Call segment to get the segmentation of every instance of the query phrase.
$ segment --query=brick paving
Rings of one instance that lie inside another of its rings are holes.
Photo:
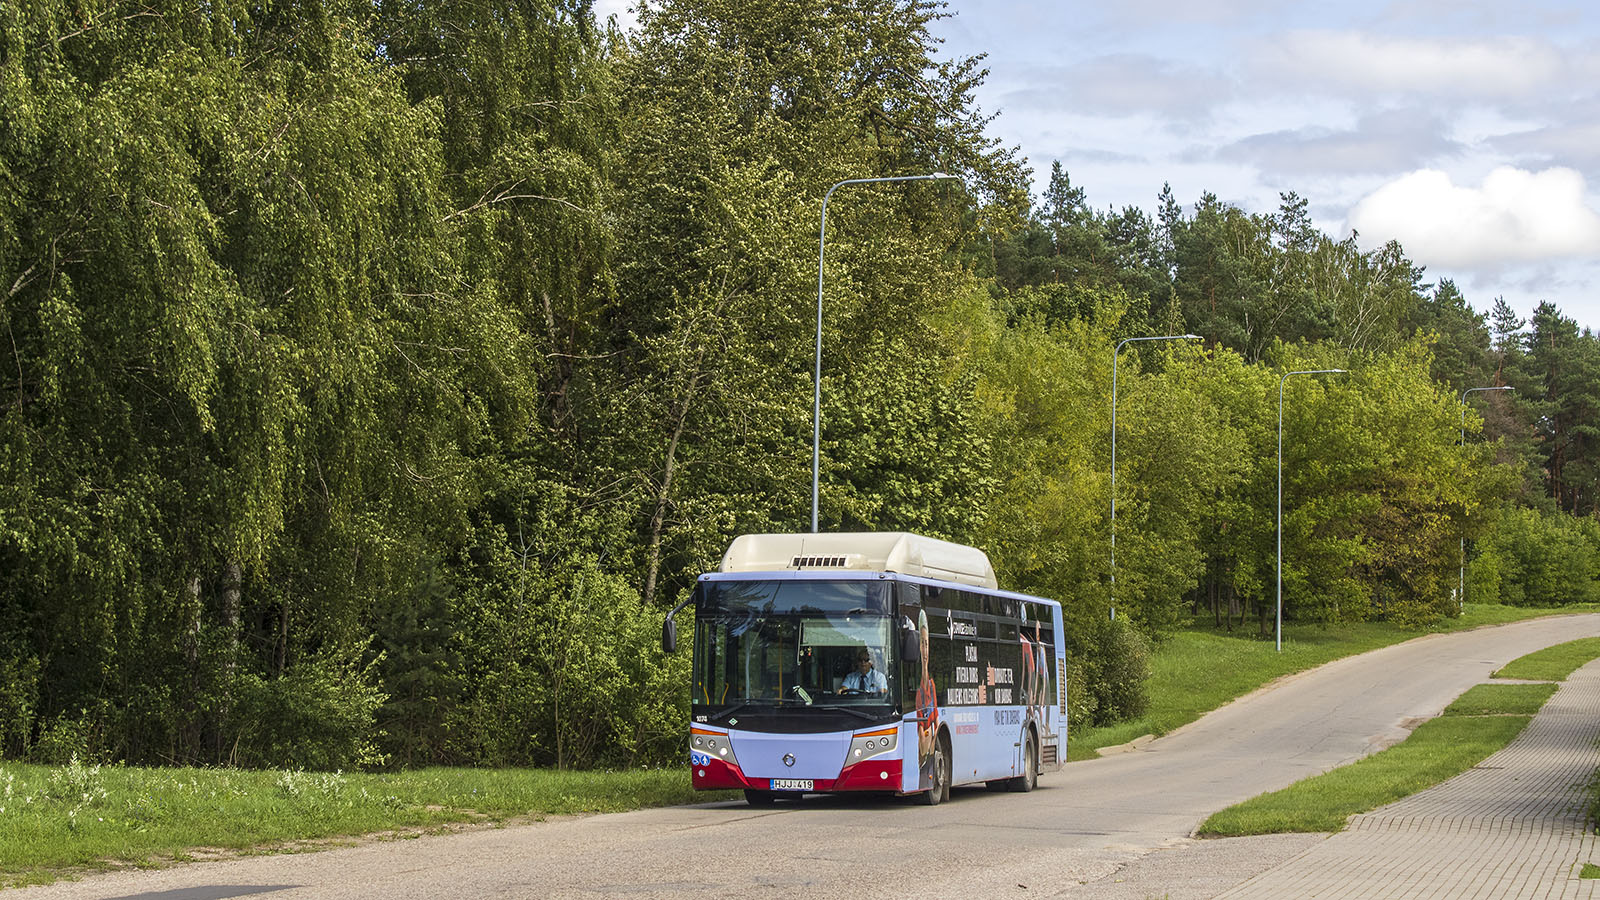
[[[1560,900],[1596,897],[1600,880],[1578,878],[1583,862],[1595,861],[1595,836],[1587,826],[1587,786],[1600,760],[1600,663],[1599,659],[1573,673],[1515,741],[1474,768],[1442,784],[1366,814],[1353,816],[1346,828],[1293,859],[1218,896],[1229,900],[1299,898],[1436,898],[1458,900],[1517,898]]]

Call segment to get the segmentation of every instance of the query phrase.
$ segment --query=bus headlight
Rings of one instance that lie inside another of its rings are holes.
[[[731,745],[731,740],[726,734],[701,730],[697,728],[692,731],[691,756],[708,762],[712,759],[718,759],[732,766],[739,766]],[[695,765],[702,765],[700,761]]]
[[[865,758],[884,754],[894,750],[897,742],[897,729],[891,728],[854,735],[848,756],[854,762]]]

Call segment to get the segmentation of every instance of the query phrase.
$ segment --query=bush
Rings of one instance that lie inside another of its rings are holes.
[[[1150,641],[1124,616],[1112,621],[1075,615],[1076,620],[1068,629],[1068,715],[1076,728],[1105,726],[1142,715],[1148,703],[1146,682],[1149,676]]]
[[[1494,549],[1486,549],[1468,563],[1466,582],[1466,599],[1478,604],[1497,604],[1501,602],[1503,559]]]
[[[28,754],[38,702],[39,668],[37,659],[32,657],[0,657],[0,757],[10,756],[19,757]]]
[[[1493,554],[1502,565],[1500,571],[1500,595],[1504,604],[1533,606],[1562,605],[1600,601],[1600,525],[1561,513],[1544,513],[1531,509],[1510,509],[1500,517],[1494,530],[1483,542],[1485,555]]]
[[[38,738],[31,747],[29,758],[38,763],[61,765],[75,764],[79,759],[98,760],[102,758],[97,737],[99,730],[87,710],[81,710],[77,717],[63,715],[45,724]]]
[[[448,763],[449,719],[457,708],[463,688],[459,647],[455,643],[458,622],[450,586],[436,569],[429,569],[412,590],[381,600],[376,611],[373,655],[386,699],[377,714],[384,755],[398,768]]]
[[[1074,730],[1091,725],[1095,722],[1098,705],[1098,700],[1090,686],[1090,667],[1086,661],[1075,656],[1069,656],[1066,663],[1067,681],[1068,720]]]
[[[1098,711],[1096,724],[1107,724],[1137,717],[1144,712],[1148,703],[1147,680],[1150,673],[1148,640],[1123,618],[1105,623],[1100,643],[1104,653],[1095,662],[1094,679],[1091,688],[1095,696]]]
[[[478,766],[530,765],[581,768],[667,763],[681,759],[687,748],[689,647],[670,657],[659,651],[660,612],[641,604],[636,589],[590,560],[559,571],[531,571],[519,586],[478,604],[483,613],[463,640],[466,671],[481,672],[457,714],[452,754]]]
[[[235,764],[247,767],[334,770],[380,765],[383,760],[377,749],[376,713],[385,698],[375,683],[374,663],[359,664],[360,650],[335,651],[310,659],[278,678],[264,678],[249,673],[237,679],[237,702],[230,719],[236,733]]]

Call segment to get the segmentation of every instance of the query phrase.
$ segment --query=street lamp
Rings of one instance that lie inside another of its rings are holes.
[[[824,196],[819,233],[819,255],[815,355],[813,437],[813,471],[811,532],[815,534],[818,530],[818,514],[820,459],[820,382],[822,358],[823,267],[825,258],[825,243],[827,206],[833,192],[842,186],[863,184],[954,179],[959,180],[958,176],[937,172],[931,174],[904,176],[849,179],[838,182],[831,186]]]
[[[1510,386],[1492,386],[1466,389],[1462,393],[1460,401],[1461,409],[1461,417],[1460,442],[1464,452],[1464,425],[1467,395],[1473,392],[1484,391],[1511,391],[1515,389]],[[1464,535],[1459,538],[1459,558],[1458,611],[1464,611],[1464,598],[1465,594],[1464,583],[1465,557]]]
[[[1116,533],[1116,429],[1117,407],[1117,365],[1120,350],[1124,344],[1131,342],[1173,340],[1196,340],[1201,339],[1199,335],[1191,334],[1127,338],[1117,343],[1113,351],[1113,387],[1111,407],[1111,511],[1110,522],[1111,544],[1110,575],[1110,618],[1115,619]]]
[[[1276,527],[1277,559],[1276,586],[1276,634],[1275,643],[1277,652],[1281,653],[1282,601],[1282,465],[1283,406],[1284,384],[1287,378],[1292,375],[1339,374],[1348,372],[1340,368],[1327,370],[1301,370],[1286,372],[1280,378],[1277,439],[1277,523]]]

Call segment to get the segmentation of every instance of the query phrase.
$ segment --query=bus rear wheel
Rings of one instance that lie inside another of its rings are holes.
[[[1036,787],[1038,768],[1038,754],[1036,741],[1030,732],[1025,738],[1025,745],[1022,774],[1010,779],[1007,786],[1012,792],[1030,792]]]

